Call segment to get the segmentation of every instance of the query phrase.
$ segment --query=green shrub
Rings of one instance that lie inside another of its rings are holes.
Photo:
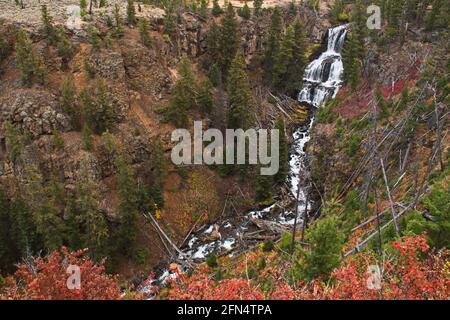
[[[89,77],[89,78],[93,79],[94,78],[96,73],[95,69],[89,62],[87,58],[85,58],[83,62],[84,69],[86,73]]]
[[[206,260],[206,262],[207,266],[211,268],[215,268],[219,266],[218,265],[217,257],[213,252]]]
[[[267,264],[265,259],[264,258],[260,258],[258,262],[258,270],[262,270],[266,268]]]
[[[274,244],[272,240],[266,240],[264,243],[262,248],[264,252],[271,252],[274,248]]]
[[[137,249],[135,252],[134,259],[137,263],[142,264],[143,264],[147,261],[149,254],[148,250],[146,249]]]
[[[355,156],[360,147],[362,140],[362,139],[358,133],[353,133],[349,139],[345,142],[345,146],[346,150],[345,151],[348,157],[352,157]]]
[[[450,248],[450,194],[447,189],[437,182],[436,184],[432,186],[432,191],[423,198],[422,202],[428,213],[432,218],[432,221],[426,219],[420,214],[416,215],[415,219],[408,221],[406,228],[407,231],[415,234],[421,234],[425,232],[427,233],[427,239],[432,246],[438,248]]]
[[[281,249],[286,252],[290,252],[292,239],[292,235],[289,233],[283,233],[281,237],[280,244]]]
[[[335,215],[331,215],[320,220],[313,224],[307,235],[307,242],[310,243],[310,251],[306,252],[302,264],[302,268],[301,272],[302,276],[305,280],[312,280],[320,276],[328,276],[334,268],[338,267],[341,257],[341,252],[345,238],[339,229],[339,223],[338,219]]]

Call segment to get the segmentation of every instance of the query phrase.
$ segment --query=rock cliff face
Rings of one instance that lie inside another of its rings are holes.
[[[18,88],[2,96],[0,104],[0,122],[9,121],[23,131],[29,132],[34,138],[44,134],[51,134],[52,130],[56,129],[65,132],[71,129],[70,121],[67,116],[60,111],[58,99],[55,95],[43,90],[23,89]]]
[[[42,56],[48,71],[48,82],[44,85],[34,84],[30,87],[22,87],[20,80],[20,73],[17,67],[14,50],[1,62],[0,83],[0,182],[12,193],[17,192],[16,183],[26,183],[26,168],[34,165],[41,171],[46,181],[55,172],[67,192],[73,192],[81,176],[86,174],[98,183],[101,200],[101,212],[111,221],[116,221],[117,193],[116,170],[109,153],[100,136],[94,134],[91,149],[87,150],[82,133],[73,128],[70,116],[65,113],[61,105],[61,84],[68,73],[73,76],[76,109],[82,115],[82,104],[80,93],[95,86],[95,77],[101,77],[104,81],[107,97],[111,102],[114,115],[114,129],[112,133],[115,141],[131,160],[138,182],[153,183],[157,161],[155,142],[158,137],[162,143],[162,152],[167,168],[167,178],[163,187],[163,194],[166,204],[161,214],[161,222],[175,240],[182,242],[194,221],[207,208],[207,220],[223,213],[225,199],[236,194],[233,212],[244,211],[253,204],[247,199],[253,195],[252,182],[231,178],[223,178],[217,172],[206,167],[188,168],[172,167],[169,157],[173,144],[170,140],[173,125],[162,122],[158,109],[168,104],[174,84],[178,77],[176,70],[182,58],[188,56],[193,63],[198,80],[206,78],[200,66],[206,49],[206,36],[212,19],[207,21],[189,12],[182,12],[177,21],[177,33],[170,37],[163,35],[163,10],[145,5],[136,14],[139,19],[148,18],[152,43],[151,49],[141,43],[138,27],[124,25],[124,35],[120,38],[111,37],[108,22],[113,16],[113,5],[118,2],[122,18],[125,22],[126,1],[110,1],[107,8],[94,8],[92,16],[88,15],[80,21],[68,19],[78,11],[73,8],[79,1],[73,0],[25,1],[25,9],[20,9],[13,1],[0,3],[0,30],[13,40],[16,29],[24,29],[33,41],[33,51]],[[270,12],[266,12],[257,19],[244,20],[238,17],[242,39],[242,50],[249,64],[261,51],[270,22]],[[64,27],[74,50],[68,62],[64,65],[54,46],[50,45],[41,21],[40,7],[46,5],[55,25]],[[7,155],[4,123],[9,122],[23,137],[24,146],[20,161],[13,162]],[[148,261],[143,266],[126,266],[125,274],[136,274],[139,270],[156,264],[164,258],[164,250],[153,248],[148,253]],[[322,31],[313,12],[307,12],[302,16],[313,41],[321,39]],[[149,225],[144,225],[147,235],[141,235],[139,241],[147,246],[160,240]],[[102,44],[100,49],[94,50],[91,44],[88,30],[92,25],[98,29]],[[215,99],[220,107],[215,113],[226,114],[226,97],[222,89],[214,89]],[[273,105],[265,101],[259,111],[263,120],[269,122],[274,120],[266,115],[268,110],[279,112]],[[253,84],[255,88],[265,88],[257,76]],[[59,133],[63,142],[62,147],[57,145],[55,132]],[[285,13],[287,24],[295,18]],[[93,77],[86,71],[86,64],[90,67]],[[82,125],[87,120],[82,117]],[[207,124],[211,119],[204,119]],[[196,114],[192,117],[202,117]]]

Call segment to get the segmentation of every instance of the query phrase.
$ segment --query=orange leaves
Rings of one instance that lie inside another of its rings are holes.
[[[391,243],[392,251],[384,256],[382,260],[377,260],[373,254],[363,252],[344,261],[332,274],[333,279],[330,283],[316,280],[308,284],[300,282],[287,281],[287,273],[290,264],[282,259],[276,259],[273,254],[265,256],[267,265],[264,269],[257,271],[257,275],[251,279],[247,279],[245,271],[250,266],[254,268],[261,253],[251,254],[236,265],[230,273],[229,278],[216,282],[212,279],[211,270],[203,266],[190,277],[183,274],[174,282],[169,294],[169,299],[283,299],[291,300],[296,299],[314,300],[319,299],[357,299],[361,300],[374,299],[446,299],[450,297],[449,287],[450,281],[448,276],[449,272],[448,252],[444,250],[435,255],[431,252],[424,236],[404,237],[400,240]],[[371,275],[370,268],[378,264],[381,275],[381,287],[375,287],[368,285]]]
[[[438,255],[434,255],[429,252],[429,246],[423,236],[404,237],[400,240],[391,243],[394,252],[389,258],[381,264],[381,289],[377,290],[369,289],[366,283],[368,275],[365,269],[376,261],[371,261],[365,253],[361,253],[350,260],[346,260],[333,274],[336,279],[336,285],[329,296],[333,299],[448,299],[450,295],[448,278],[444,273],[444,267],[448,253],[442,250]]]
[[[85,254],[87,250],[79,250],[75,252],[69,252],[66,247],[62,247],[61,252],[55,251],[45,258],[37,257],[32,262],[18,265],[18,269],[13,277],[9,277],[5,287],[0,289],[0,299],[35,299],[58,300],[93,300],[102,299],[111,300],[120,299],[120,292],[117,283],[117,277],[113,277],[105,274],[103,263],[99,265],[94,264]],[[75,265],[79,267],[81,284],[80,289],[68,289],[67,280],[70,275],[66,272],[69,265]]]
[[[204,265],[200,267],[190,276],[180,272],[177,265],[171,265],[171,271],[176,273],[177,277],[168,281],[170,285],[167,294],[168,299],[232,300],[287,299],[285,300],[302,299],[309,300],[320,299],[449,299],[450,269],[448,250],[444,249],[437,253],[431,252],[424,236],[413,236],[400,239],[391,243],[390,248],[381,259],[368,252],[363,252],[346,259],[332,274],[332,281],[326,282],[318,279],[308,284],[289,278],[292,260],[284,258],[275,252],[267,254],[260,251],[246,255],[226,270],[225,278],[215,282],[213,275],[213,270]],[[44,258],[36,258],[31,262],[18,265],[18,269],[14,276],[7,278],[5,284],[0,290],[0,299],[121,299],[116,277],[105,274],[103,264],[95,265],[85,254],[85,249],[70,253],[64,246],[60,252],[56,251]],[[67,286],[67,265],[78,265],[81,272],[81,289],[70,290]],[[371,266],[379,265],[381,286],[370,286]],[[157,293],[157,288],[151,285],[152,276],[146,283],[152,296]],[[136,300],[143,297],[136,295]]]

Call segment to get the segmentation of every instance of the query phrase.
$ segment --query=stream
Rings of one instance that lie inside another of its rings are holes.
[[[181,262],[187,259],[196,262],[202,262],[213,253],[217,255],[227,254],[231,256],[256,244],[262,240],[243,240],[244,236],[250,234],[258,234],[260,230],[252,221],[253,217],[269,223],[273,222],[287,228],[293,225],[295,220],[295,208],[288,210],[280,210],[280,205],[276,203],[262,210],[252,211],[241,215],[237,215],[211,225],[205,225],[189,237],[178,258]],[[311,62],[305,70],[303,78],[303,87],[298,96],[299,102],[318,108],[329,99],[335,97],[342,85],[343,65],[341,53],[347,32],[348,25],[342,25],[328,30],[327,49],[316,59]],[[310,139],[310,130],[313,124],[314,118],[311,118],[309,125],[298,127],[294,132],[289,165],[290,169],[289,181],[291,198],[296,200],[298,192],[298,224],[302,223],[302,214],[311,207],[311,202],[306,199],[308,185],[303,182],[308,175],[306,145]],[[163,285],[169,277],[175,277],[167,269],[155,279],[155,284]]]

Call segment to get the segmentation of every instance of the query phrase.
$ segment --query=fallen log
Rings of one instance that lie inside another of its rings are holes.
[[[249,220],[256,226],[260,229],[270,232],[274,234],[281,234],[285,232],[289,232],[289,228],[280,224],[275,222],[269,221],[253,218]]]
[[[279,237],[275,235],[250,235],[244,234],[242,237],[243,240],[256,240],[260,241],[267,240],[271,240],[273,241],[277,239]]]

